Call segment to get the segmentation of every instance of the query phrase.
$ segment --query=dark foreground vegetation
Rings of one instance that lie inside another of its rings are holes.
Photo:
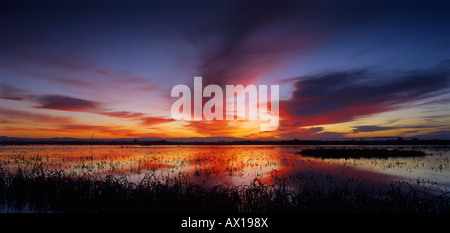
[[[346,148],[317,148],[313,149],[306,149],[299,152],[298,153],[304,156],[324,158],[378,158],[401,157],[420,157],[427,156],[425,152],[418,150],[407,150],[391,149],[393,150],[386,149],[382,149],[374,148],[368,149]]]
[[[107,175],[102,177],[90,175],[75,177],[67,175],[60,171],[44,172],[38,168],[26,171],[19,169],[12,173],[0,167],[0,208],[2,212],[120,212],[181,213],[286,213],[323,212],[369,212],[373,213],[422,212],[438,213],[443,212],[450,212],[450,196],[448,192],[437,195],[418,190],[411,187],[406,183],[389,187],[385,190],[377,191],[366,189],[350,189],[345,184],[327,188],[320,186],[314,182],[307,183],[294,192],[289,187],[286,180],[278,180],[275,185],[267,185],[255,178],[250,185],[221,185],[208,189],[192,184],[187,176],[181,173],[172,178],[158,177],[153,173],[149,173],[138,183],[129,182],[125,177]]]

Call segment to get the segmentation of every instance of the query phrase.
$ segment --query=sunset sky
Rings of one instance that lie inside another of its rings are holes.
[[[199,1],[1,1],[0,6],[0,136],[38,138],[66,137],[89,138],[128,138],[151,137],[169,138],[190,137],[235,137],[253,139],[315,139],[377,137],[410,137],[450,139],[450,97],[449,78],[450,56],[450,3],[445,1]],[[203,84],[232,85],[280,85],[280,122],[277,130],[261,132],[259,121],[178,121],[171,118],[170,108],[177,99],[169,97],[172,87],[178,84],[193,86],[194,76],[203,76]]]

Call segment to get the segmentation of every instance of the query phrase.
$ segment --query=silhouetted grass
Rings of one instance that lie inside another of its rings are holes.
[[[369,149],[342,148],[315,148],[313,149],[305,149],[299,152],[298,153],[304,156],[312,157],[327,158],[378,158],[401,157],[420,157],[427,156],[425,152],[418,150],[407,150],[391,149],[393,150],[373,148]]]
[[[139,183],[131,182],[124,176],[116,176],[112,175],[100,176],[89,175],[77,177],[67,175],[62,171],[56,171],[45,172],[40,166],[29,170],[18,169],[13,173],[0,166],[0,204],[2,211],[57,212],[130,212],[171,213],[186,212],[211,213],[215,212],[226,213],[264,213],[268,212],[285,213],[316,212],[450,212],[450,202],[449,193],[434,195],[416,190],[404,183],[380,192],[364,189],[350,189],[345,184],[339,187],[327,188],[320,186],[315,182],[301,186],[294,193],[285,179],[278,179],[274,185],[266,185],[256,178],[248,185],[237,185],[228,184],[220,185],[207,189],[190,182],[189,177],[182,173],[170,178],[148,173]]]

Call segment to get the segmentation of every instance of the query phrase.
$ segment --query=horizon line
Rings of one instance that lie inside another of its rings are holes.
[[[90,143],[101,144],[134,144],[138,145],[167,144],[212,144],[216,143],[221,144],[290,144],[320,143],[318,144],[337,143],[365,144],[370,143],[407,144],[412,144],[416,145],[421,143],[430,144],[428,143],[450,145],[450,139],[438,138],[399,137],[370,137],[348,138],[336,138],[314,139],[300,139],[296,138],[290,139],[278,139],[274,138],[270,139],[251,139],[231,137],[197,137],[165,138],[96,138],[82,138],[64,137],[42,138],[32,138],[16,137],[0,136],[0,144],[84,144]]]

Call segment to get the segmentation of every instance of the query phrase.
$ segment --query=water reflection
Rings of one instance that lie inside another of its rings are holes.
[[[126,176],[129,180],[137,182],[143,179],[147,173],[151,172],[156,177],[167,177],[176,176],[181,173],[185,174],[191,182],[207,187],[223,184],[247,185],[256,178],[267,184],[273,184],[282,180],[289,183],[293,189],[309,182],[315,182],[319,185],[328,187],[346,185],[350,188],[356,188],[369,185],[373,187],[389,184],[393,182],[406,181],[412,184],[437,187],[441,189],[450,189],[449,148],[428,147],[420,148],[430,155],[425,157],[376,159],[363,158],[359,159],[325,159],[304,157],[297,153],[303,149],[317,147],[315,146],[236,146],[231,145],[221,146],[190,146],[186,145],[174,146],[65,146],[43,145],[11,146],[0,146],[0,163],[11,170],[24,169],[41,169],[46,172],[61,170],[72,176],[112,174]]]

